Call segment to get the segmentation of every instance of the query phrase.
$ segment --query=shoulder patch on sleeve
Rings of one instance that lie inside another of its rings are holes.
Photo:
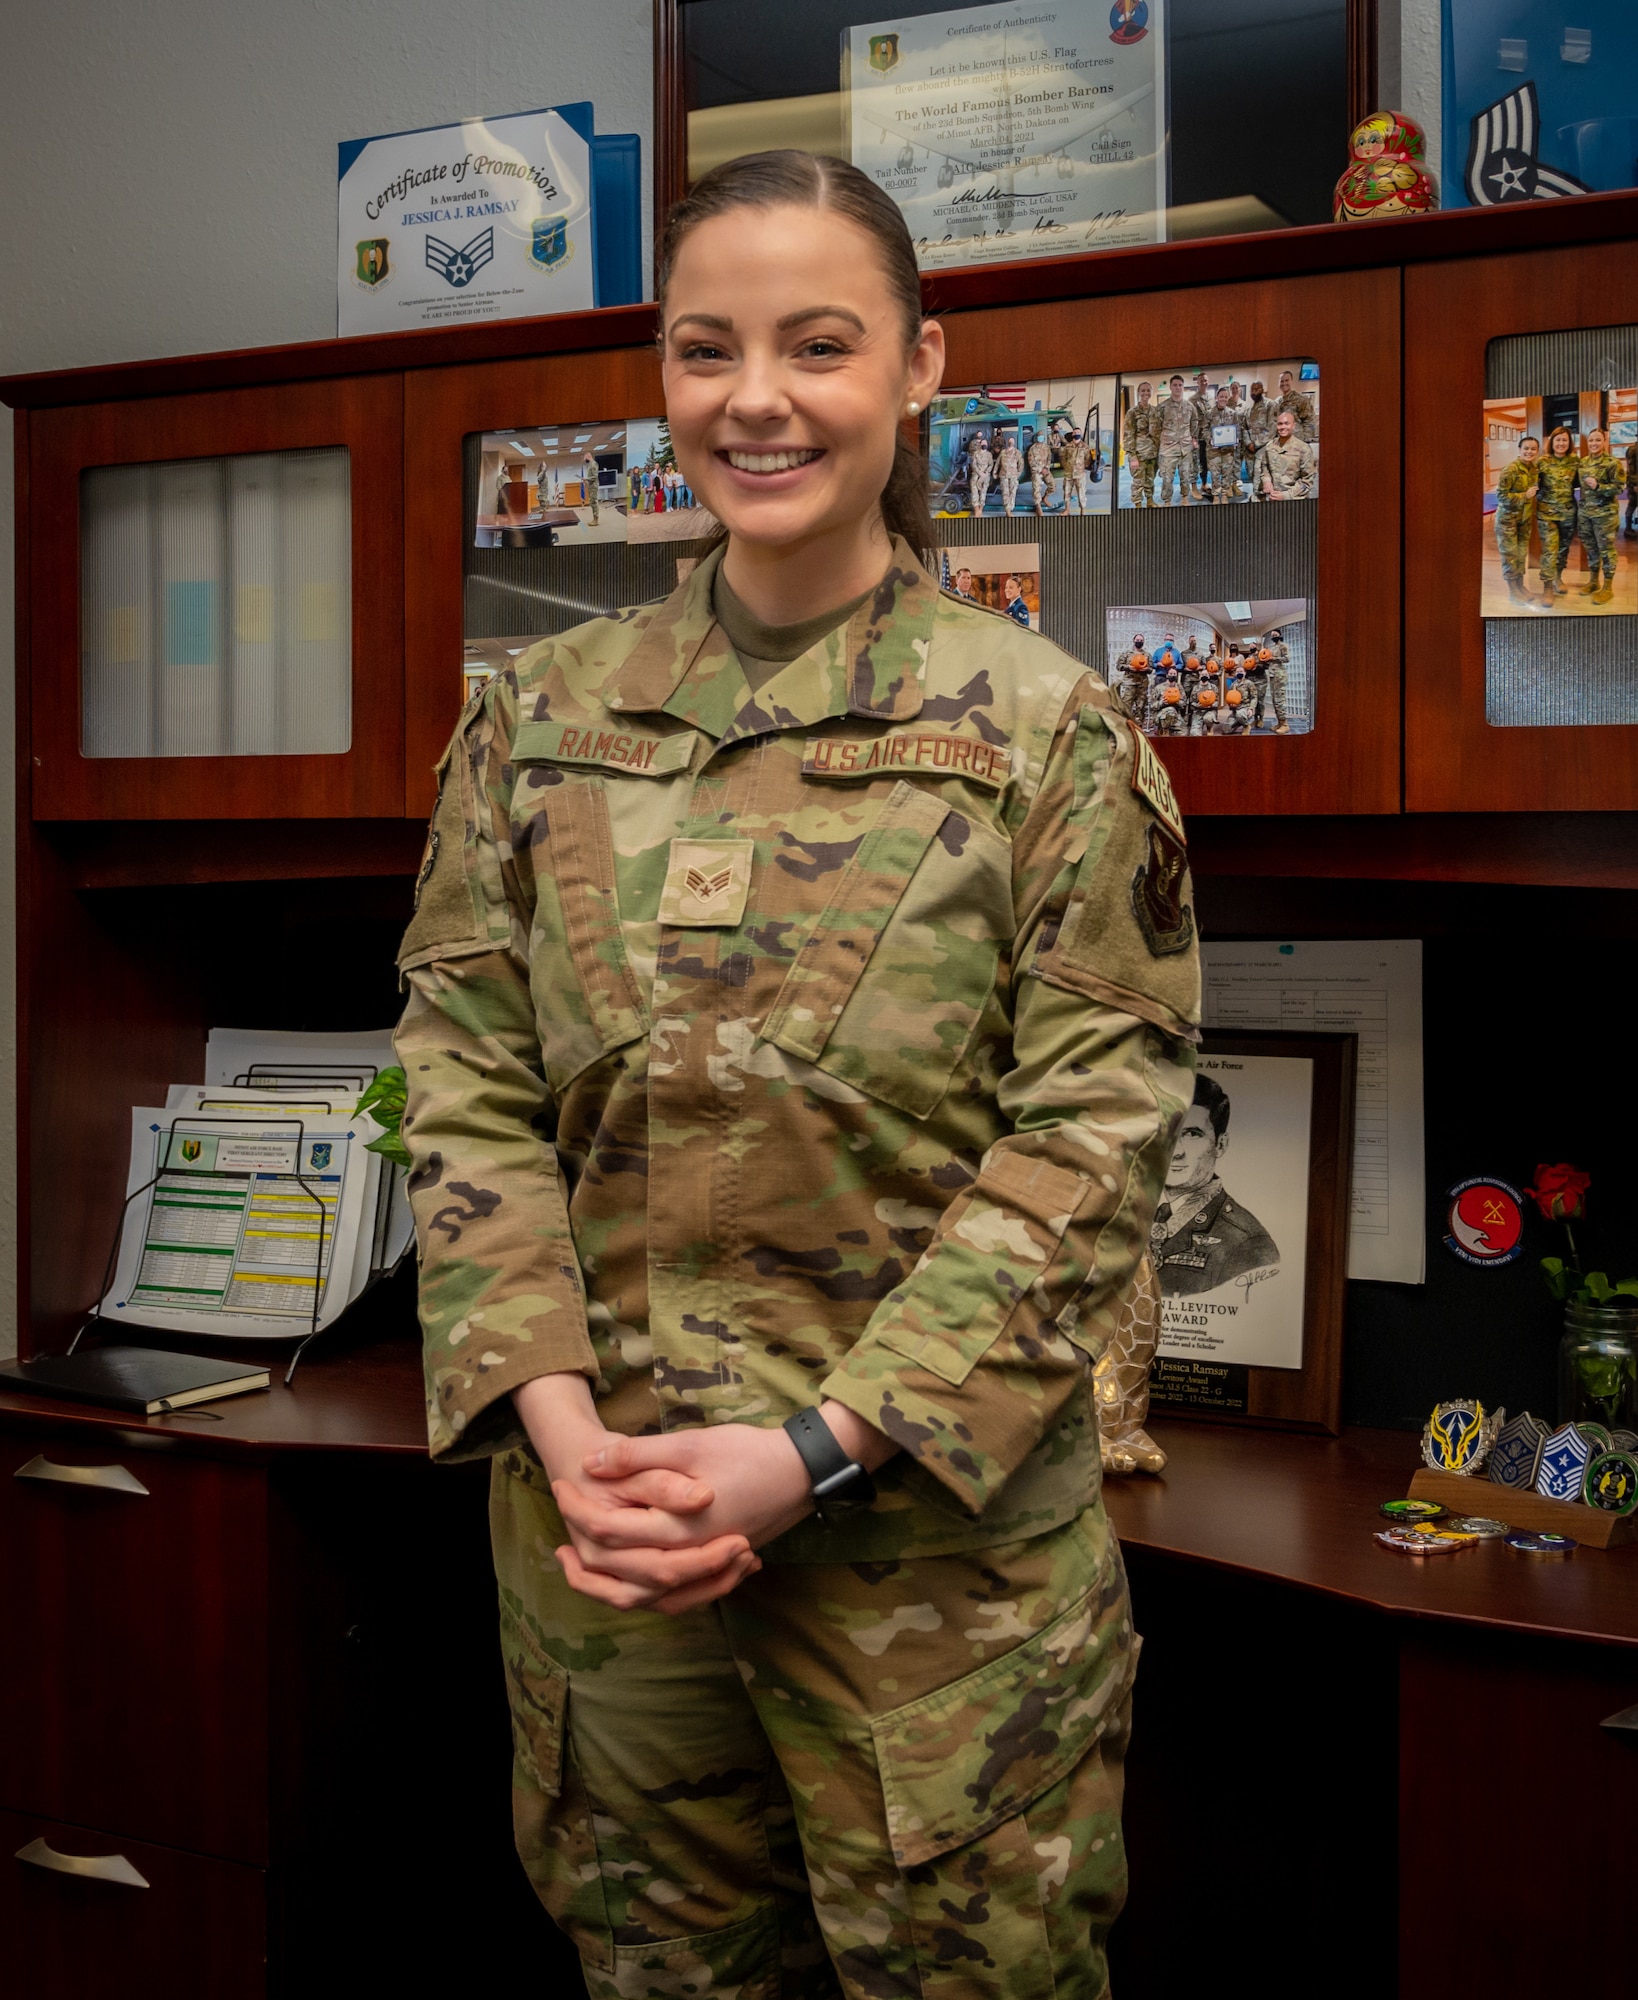
[[[1182,817],[1164,765],[1136,723],[1128,723],[1133,749],[1130,779],[1131,789],[1147,803],[1160,820],[1180,842],[1184,832]]]
[[[1187,1040],[1198,1040],[1200,981],[1192,886],[1176,806],[1164,769],[1138,730],[1113,717],[1105,717],[1110,754],[1101,769],[1101,794],[1090,810],[1084,851],[1061,920],[1044,928],[1028,974],[1133,1014]],[[1154,770],[1140,772],[1142,753],[1147,752]]]
[[[489,917],[479,879],[474,843],[479,832],[477,786],[474,768],[475,742],[483,710],[477,697],[464,713],[439,765],[439,791],[416,884],[414,915],[402,942],[397,961],[400,972],[440,956],[463,956],[493,947]]]

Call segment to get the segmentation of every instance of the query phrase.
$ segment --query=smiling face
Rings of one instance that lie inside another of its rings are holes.
[[[1539,441],[1533,437],[1526,437],[1521,443],[1519,448],[1521,457],[1528,463],[1534,464],[1539,459],[1540,447]]]
[[[913,345],[870,235],[835,212],[783,204],[769,208],[740,207],[700,222],[684,239],[670,273],[665,304],[663,373],[671,435],[680,469],[702,503],[744,544],[789,548],[866,531],[881,539],[879,501],[893,463],[896,434],[908,400],[930,401],[943,368],[942,331],[924,321]]]
[[[1602,429],[1594,428],[1587,435],[1588,453],[1600,454],[1605,451],[1607,444],[1607,435]]]

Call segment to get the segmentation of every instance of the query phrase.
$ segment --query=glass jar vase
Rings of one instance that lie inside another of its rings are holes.
[[[1558,1359],[1558,1423],[1592,1421],[1609,1429],[1632,1428],[1638,1411],[1638,1307],[1578,1303],[1567,1303]]]

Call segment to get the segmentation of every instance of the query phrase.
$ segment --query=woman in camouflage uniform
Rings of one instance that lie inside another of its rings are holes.
[[[441,1458],[491,1456],[493,1538],[515,1729],[517,1845],[544,1903],[577,1943],[596,2000],[932,1995],[1100,2000],[1104,1937],[1124,1895],[1120,1784],[1136,1650],[1118,1551],[1103,1511],[1090,1376],[1141,1258],[1189,1082],[1198,997],[1193,910],[1177,812],[1163,771],[1099,680],[1038,635],[935,588],[924,469],[897,432],[940,383],[941,330],[922,318],[915,256],[896,207],[854,168],[787,151],[717,169],[672,213],[658,259],[668,417],[680,466],[727,534],[669,600],[580,626],[525,653],[467,709],[449,753],[403,964],[412,995],[397,1040],[407,1074],[432,1448]]]
[[[1545,454],[1539,462],[1537,472],[1536,524],[1540,542],[1540,575],[1543,592],[1550,605],[1553,596],[1567,594],[1561,577],[1576,529],[1576,492],[1579,463],[1570,431],[1561,427],[1550,433]]]

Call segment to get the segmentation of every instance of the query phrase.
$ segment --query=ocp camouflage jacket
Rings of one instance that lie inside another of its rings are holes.
[[[545,1371],[584,1371],[608,1426],[629,1434],[733,1419],[769,1426],[827,1396],[846,1403],[904,1448],[879,1475],[877,1507],[833,1530],[805,1523],[778,1547],[788,1559],[859,1560],[997,1544],[1067,1521],[1096,1495],[1100,1453],[1088,1378],[1144,1249],[1176,1122],[1190,1097],[1199,974],[1187,866],[1166,774],[1099,681],[1038,634],[939,591],[902,542],[881,585],[850,621],[753,693],[712,613],[713,557],[668,600],[585,625],[527,652],[470,706],[449,749],[403,966],[412,994],[396,1040],[406,1072],[432,1451],[467,1457],[522,1444],[509,1392]]]

